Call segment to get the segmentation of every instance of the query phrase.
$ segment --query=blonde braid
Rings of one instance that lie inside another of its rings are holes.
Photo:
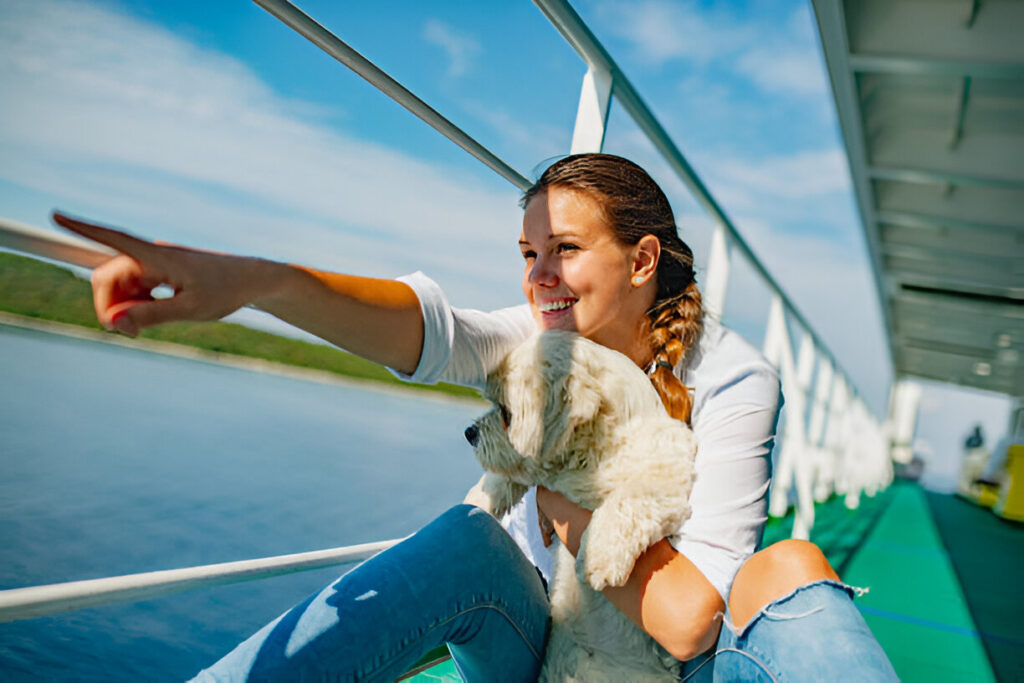
[[[691,282],[685,290],[673,297],[657,302],[648,313],[650,328],[650,341],[654,356],[654,368],[650,375],[651,380],[670,416],[686,422],[690,420],[693,402],[690,391],[674,373],[674,369],[697,340],[701,330],[702,311],[701,296],[695,282]]]

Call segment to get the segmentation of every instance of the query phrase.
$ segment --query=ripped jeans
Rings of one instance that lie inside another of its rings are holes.
[[[899,681],[887,657],[853,603],[855,589],[831,580],[822,580],[801,587],[764,607],[741,629],[735,629],[727,615],[716,646],[685,664],[682,680],[687,682],[724,681],[766,682],[773,681]]]
[[[505,530],[489,515],[471,505],[454,506],[410,538],[370,559],[273,621],[196,677],[196,681],[393,681],[430,650],[446,642],[461,676],[468,682],[534,681],[540,671],[549,625],[549,605],[540,576]],[[685,674],[690,681],[856,680],[897,680],[891,666],[853,604],[849,589],[832,581],[808,585],[769,605],[737,635],[724,625],[717,648],[685,664]]]
[[[394,681],[430,650],[447,643],[460,673],[465,681],[533,681],[539,674],[549,626],[548,602],[542,578],[511,538],[490,514],[468,504],[451,508],[413,536],[371,558],[264,627],[194,679],[198,681]]]

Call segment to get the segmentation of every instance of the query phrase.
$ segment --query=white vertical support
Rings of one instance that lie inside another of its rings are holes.
[[[845,431],[847,442],[842,463],[842,476],[844,483],[845,505],[850,511],[858,508],[862,491],[872,491],[872,482],[879,478],[876,453],[881,450],[878,432],[862,399],[858,396],[853,399],[849,406],[848,413],[849,428]]]
[[[704,310],[717,320],[721,320],[726,296],[730,267],[731,251],[729,247],[725,228],[720,222],[716,227],[713,234],[710,249],[706,276],[702,290],[702,299]]]
[[[913,455],[912,444],[915,432],[921,393],[921,385],[905,380],[899,380],[894,383],[891,391],[889,413],[889,432],[891,439],[891,456],[894,461],[903,464],[911,463]]]
[[[795,467],[795,480],[797,495],[797,508],[795,516],[792,537],[808,540],[814,524],[815,511],[812,490],[815,473],[815,463],[806,430],[807,419],[807,398],[814,369],[815,347],[812,335],[805,330],[803,334],[796,364],[796,374],[801,401],[800,425],[802,445],[798,452]]]
[[[822,354],[819,359],[814,395],[809,417],[808,438],[808,446],[814,460],[813,496],[816,502],[825,502],[831,493],[831,481],[826,474],[828,452],[825,448],[824,437],[834,373],[832,362]]]
[[[821,499],[826,498],[833,493],[844,493],[841,465],[844,459],[848,441],[849,412],[847,406],[849,394],[845,379],[841,373],[834,373],[831,395],[829,402],[829,412],[825,434],[823,468],[819,475],[819,485],[825,492]]]
[[[779,517],[787,513],[789,493],[806,449],[805,426],[806,404],[805,390],[801,384],[788,334],[783,303],[780,296],[775,295],[772,301],[765,338],[764,353],[767,359],[779,369],[783,393],[786,401],[786,414],[785,427],[773,476],[769,501],[769,511],[771,515]],[[813,501],[803,496],[799,496],[793,531],[793,538],[808,538],[813,520]],[[802,365],[813,367],[810,361],[803,359]]]
[[[613,84],[612,75],[607,71],[594,68],[592,65],[584,75],[573,135],[570,153],[574,154],[602,151]]]

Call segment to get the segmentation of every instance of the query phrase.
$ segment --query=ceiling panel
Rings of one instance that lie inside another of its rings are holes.
[[[921,376],[1021,396],[1024,392],[1024,64],[1024,2],[1012,0],[813,0],[878,291],[890,338],[892,358],[897,375]]]

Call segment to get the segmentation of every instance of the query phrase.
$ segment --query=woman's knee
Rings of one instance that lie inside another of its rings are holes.
[[[733,622],[738,627],[742,627],[759,611],[768,604],[791,593],[802,586],[821,580],[840,580],[820,549],[811,542],[793,539],[788,539],[776,543],[755,554],[745,562],[735,577],[729,596],[729,607]]]

